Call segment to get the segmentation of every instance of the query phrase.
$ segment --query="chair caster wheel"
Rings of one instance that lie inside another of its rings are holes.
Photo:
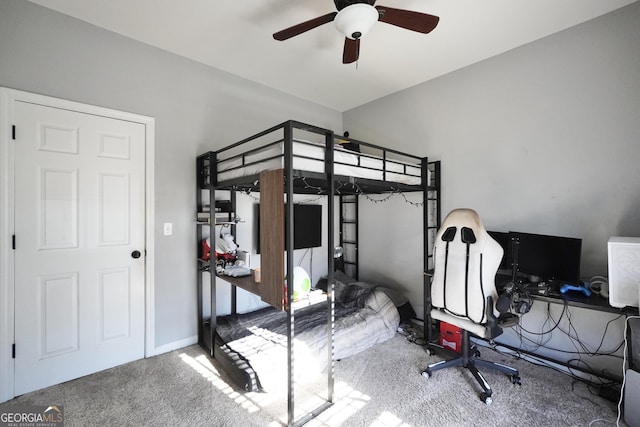
[[[424,370],[421,374],[422,376],[426,378],[430,378],[432,375],[432,373],[428,370]]]
[[[510,377],[512,384],[516,384],[521,386],[521,380],[519,376],[517,375],[513,375]]]
[[[491,396],[486,393],[483,392],[480,396],[480,399],[487,405],[491,405],[493,402],[493,400]]]
[[[432,349],[427,347],[426,349],[425,347],[425,352],[426,352],[428,356],[432,356],[435,355],[435,351]]]

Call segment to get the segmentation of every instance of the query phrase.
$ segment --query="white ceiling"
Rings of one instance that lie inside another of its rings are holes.
[[[434,31],[426,35],[378,22],[362,40],[359,62],[348,65],[342,64],[343,37],[332,22],[286,41],[274,41],[272,33],[335,10],[333,0],[30,0],[36,3],[120,34],[339,111],[347,110],[447,73],[588,20],[634,2],[635,0],[381,0],[376,4],[428,13],[440,17],[440,23]]]

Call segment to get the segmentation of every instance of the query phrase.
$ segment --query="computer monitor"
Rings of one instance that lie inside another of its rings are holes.
[[[581,239],[577,238],[562,237],[518,232],[509,232],[509,238],[512,244],[509,256],[509,263],[511,267],[517,255],[518,272],[539,277],[543,280],[552,281],[577,285],[580,283]],[[516,251],[515,244],[517,244],[517,253]]]
[[[503,249],[504,252],[503,257],[499,266],[499,270],[506,270],[511,268],[509,261],[510,241],[508,232],[494,231],[488,231],[489,235],[496,241],[498,242]]]
[[[302,249],[322,246],[322,205],[306,204],[294,204],[294,249]],[[256,253],[260,255],[260,211],[259,204],[255,204],[255,209],[254,218],[257,224],[256,233]],[[285,239],[286,237],[286,229],[285,231]]]

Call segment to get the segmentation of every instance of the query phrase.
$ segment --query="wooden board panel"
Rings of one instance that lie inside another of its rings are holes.
[[[284,171],[280,169],[271,171],[264,171],[260,173],[260,229],[261,265],[261,291],[262,299],[269,304],[279,309],[283,309],[284,269],[284,258],[285,244],[284,239],[285,215],[284,192]]]

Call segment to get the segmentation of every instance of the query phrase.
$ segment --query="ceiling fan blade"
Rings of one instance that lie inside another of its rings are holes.
[[[380,15],[379,21],[396,26],[425,34],[431,32],[437,25],[439,21],[439,17],[418,12],[400,9],[391,8],[384,6],[375,6]]]
[[[309,20],[280,31],[273,34],[273,38],[279,41],[285,40],[310,30],[327,23],[333,21],[338,12],[331,12],[331,13]]]
[[[351,39],[345,36],[345,41],[343,55],[343,64],[347,64],[352,63],[358,60],[359,54],[360,43],[360,39]]]

